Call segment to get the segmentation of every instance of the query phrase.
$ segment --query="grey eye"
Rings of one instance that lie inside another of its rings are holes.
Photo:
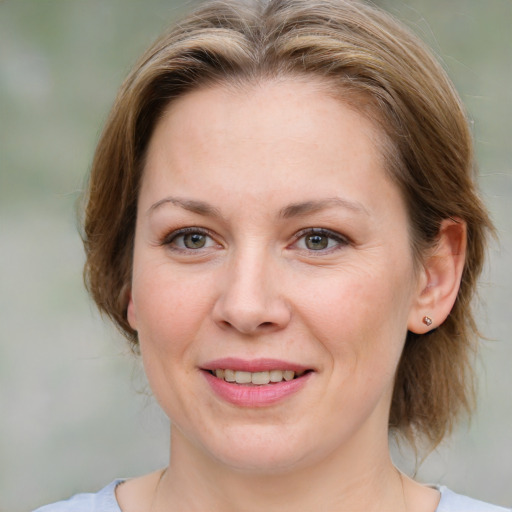
[[[164,244],[173,249],[188,251],[186,250],[197,250],[210,248],[215,246],[217,244],[212,237],[206,232],[201,231],[200,229],[190,228],[186,228],[186,230],[180,230],[171,234],[164,240]]]
[[[207,239],[206,235],[199,233],[191,233],[189,234],[183,235],[183,243],[186,248],[191,249],[198,249],[203,248],[206,244]]]
[[[329,237],[325,235],[317,234],[313,234],[305,237],[305,243],[306,247],[310,250],[321,250],[327,248],[329,244]]]
[[[304,230],[298,234],[297,242],[294,245],[296,248],[312,252],[326,252],[347,246],[349,243],[346,237],[334,231],[321,228],[315,228]]]

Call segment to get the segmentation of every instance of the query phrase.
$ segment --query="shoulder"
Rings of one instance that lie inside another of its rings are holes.
[[[493,505],[464,496],[457,494],[445,487],[442,486],[437,488],[441,493],[441,499],[435,512],[512,512],[512,509],[509,509]]]
[[[33,512],[121,512],[115,496],[115,488],[124,480],[115,480],[100,491],[96,493],[90,493],[78,494],[72,497],[67,500],[44,506],[37,509]]]

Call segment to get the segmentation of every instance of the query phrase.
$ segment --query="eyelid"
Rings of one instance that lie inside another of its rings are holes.
[[[171,232],[164,236],[159,245],[165,246],[169,246],[172,250],[181,251],[185,251],[198,252],[202,249],[191,249],[178,247],[172,247],[172,242],[181,236],[189,234],[195,233],[207,236],[213,241],[214,241],[216,245],[220,245],[216,240],[214,234],[210,230],[200,227],[192,226],[178,229]],[[203,249],[207,249],[211,247],[206,247]]]
[[[316,252],[320,254],[330,252],[350,244],[351,240],[346,236],[338,232],[326,228],[312,227],[302,229],[293,235],[293,239],[292,246],[307,235],[320,235],[325,236],[337,242],[337,246],[316,251],[308,249],[301,249],[310,253]],[[206,228],[195,226],[190,226],[174,230],[164,236],[160,243],[163,246],[169,246],[172,250],[188,252],[198,252],[202,249],[208,249],[212,246],[196,249],[191,249],[172,246],[173,241],[182,236],[193,233],[197,233],[208,237],[218,246],[222,245],[216,240],[216,235]]]
[[[308,235],[322,235],[332,239],[339,243],[337,246],[332,248],[321,250],[316,251],[305,249],[304,250],[311,253],[317,252],[318,254],[329,252],[340,248],[350,244],[351,240],[346,236],[338,232],[325,228],[312,227],[314,228],[305,228],[301,230],[293,235],[294,241],[291,245],[294,245],[301,239]]]

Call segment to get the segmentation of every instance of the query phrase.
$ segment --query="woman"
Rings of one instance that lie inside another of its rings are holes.
[[[85,217],[86,280],[99,309],[108,314],[141,354],[153,393],[172,422],[170,466],[144,477],[114,482],[96,495],[82,495],[40,511],[80,511],[307,510],[440,512],[505,510],[438,488],[424,486],[403,475],[390,461],[389,434],[400,435],[414,445],[436,446],[451,429],[458,416],[472,407],[471,359],[477,335],[470,304],[482,265],[486,235],[493,228],[475,188],[471,139],[464,110],[448,78],[420,42],[386,14],[361,2],[338,0],[272,0],[268,2],[210,2],[180,22],[149,49],[124,83],[99,142],[92,168]]]

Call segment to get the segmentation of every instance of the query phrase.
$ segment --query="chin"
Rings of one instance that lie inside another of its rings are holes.
[[[286,429],[260,425],[256,427],[244,427],[240,429],[233,428],[224,430],[222,439],[209,439],[202,447],[218,462],[237,471],[257,474],[261,473],[266,475],[284,473],[290,470],[311,464],[310,458],[303,447],[310,445],[305,438],[301,441],[297,433],[293,433]]]

